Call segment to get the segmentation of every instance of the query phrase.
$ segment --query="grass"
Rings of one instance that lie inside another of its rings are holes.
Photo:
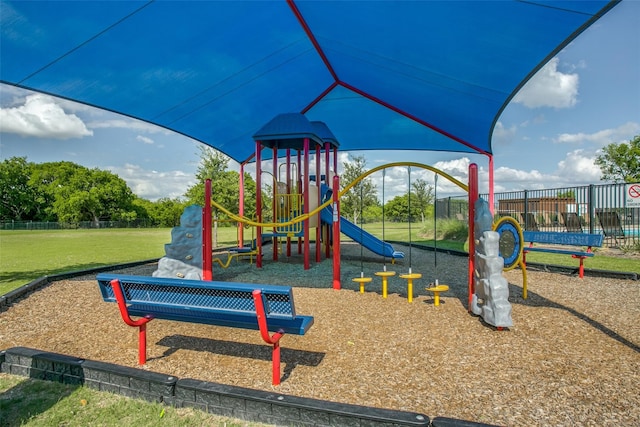
[[[594,257],[588,258],[584,261],[585,268],[590,269],[623,272],[640,273],[640,263],[638,259],[624,258],[603,255],[596,250]],[[536,252],[527,254],[526,259],[527,263],[532,262],[544,264],[575,267],[578,268],[579,261],[568,255],[553,254]]]
[[[4,374],[0,374],[0,426],[23,426],[27,427],[46,426],[143,426],[230,426],[258,426],[262,424],[248,424],[241,421],[209,414],[199,410],[188,408],[177,408],[94,390],[84,387],[39,380]]]
[[[0,296],[42,276],[122,263],[139,261],[162,257],[164,253],[164,244],[171,242],[171,228],[151,229],[139,229],[43,230],[0,230]],[[218,234],[218,245],[235,244],[236,232],[234,228],[220,227]]]
[[[468,253],[467,228],[465,224],[456,220],[439,220],[434,228],[433,219],[421,223],[412,223],[411,230],[411,243],[429,246],[437,245],[437,249],[449,249]],[[591,269],[636,273],[640,273],[640,263],[637,258],[614,256],[608,255],[605,249],[594,248],[595,256],[585,260],[585,267]],[[407,223],[374,222],[365,224],[365,230],[379,237],[384,236],[385,240],[409,242],[409,227]],[[568,255],[535,252],[527,254],[527,262],[531,262],[562,266],[577,267],[580,262]],[[638,244],[634,245],[629,244],[621,249],[624,254],[638,253],[639,249]],[[437,241],[432,237],[437,234]]]
[[[38,230],[0,230],[0,296],[42,276],[109,265],[163,257],[164,245],[171,241],[171,228],[156,229]],[[412,223],[410,228],[408,223],[378,222],[365,224],[365,230],[388,241],[410,242],[417,244],[467,252],[466,227],[463,223],[453,220],[438,221],[436,232],[432,219],[422,223]],[[596,256],[585,261],[586,268],[640,273],[640,263],[635,259],[605,255],[605,250],[596,250]],[[579,263],[569,256],[543,253],[532,253],[527,256],[527,261],[574,267]],[[218,230],[218,246],[236,245],[236,228],[221,226]],[[251,231],[246,229],[245,234],[250,237]],[[411,240],[408,232],[411,227]]]

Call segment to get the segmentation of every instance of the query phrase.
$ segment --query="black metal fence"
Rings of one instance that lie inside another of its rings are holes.
[[[603,234],[605,246],[640,245],[640,183],[632,184],[605,184],[549,189],[514,191],[494,194],[494,214],[496,219],[505,216],[511,216],[519,222],[524,230],[537,231],[535,230]],[[436,214],[438,218],[447,218],[465,220],[468,214],[468,203],[466,195],[437,199],[436,204]],[[488,201],[488,193],[479,196]]]
[[[26,221],[0,221],[0,230],[49,230],[72,229],[91,229],[114,228],[151,228],[156,227],[151,219],[140,219],[129,221],[84,221],[71,223],[63,222],[48,222]]]

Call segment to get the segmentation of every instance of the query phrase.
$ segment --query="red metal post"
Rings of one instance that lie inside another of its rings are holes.
[[[494,193],[494,159],[492,154],[488,154],[489,162],[489,169],[488,173],[489,177],[489,209],[493,217],[494,211],[495,196]]]
[[[278,191],[278,179],[277,174],[278,170],[277,165],[277,148],[274,144],[272,151],[272,174],[273,178],[272,201],[272,213],[273,223],[277,222],[277,210],[278,205],[276,195]],[[277,227],[273,226],[273,236],[272,240],[273,250],[273,260],[276,261],[278,260],[279,239],[276,234],[277,232]]]
[[[205,182],[205,196],[203,212],[202,227],[202,237],[203,241],[202,248],[202,266],[202,276],[204,281],[210,281],[213,279],[212,268],[212,218],[211,201],[212,191],[211,180],[207,179]]]
[[[468,195],[469,221],[469,269],[468,274],[469,278],[468,287],[468,311],[471,311],[472,296],[474,293],[474,269],[475,247],[474,222],[475,218],[475,203],[478,199],[479,195],[478,186],[478,173],[477,164],[473,163],[469,165],[469,191]]]
[[[258,324],[262,339],[268,344],[273,344],[272,357],[272,381],[273,385],[280,385],[280,351],[279,340],[284,335],[284,331],[279,331],[270,336],[269,333],[262,295],[260,290],[258,288],[252,292],[253,299],[256,310]]]
[[[341,275],[340,268],[340,211],[339,188],[340,188],[339,181],[339,176],[336,174],[333,178],[333,253],[333,289],[340,290],[341,288],[341,283],[340,279]]]
[[[316,168],[315,166],[316,174],[317,202],[316,206],[320,206],[321,194],[321,186],[320,182],[321,174],[321,145],[316,143]],[[321,260],[321,216],[319,212],[316,216],[317,219],[315,247],[316,259],[316,263],[319,263]]]
[[[308,138],[304,138],[304,168],[305,172],[304,177],[304,192],[303,196],[304,204],[304,212],[308,214],[310,210],[309,189],[309,160],[310,142]],[[303,252],[304,262],[304,269],[307,270],[310,268],[309,251],[310,253],[310,244],[309,240],[310,236],[310,226],[308,218],[304,223],[304,248]]]
[[[244,163],[240,163],[239,182],[239,216],[244,218]],[[238,228],[238,247],[241,248],[243,247],[244,235],[244,224],[239,222],[237,226]]]
[[[303,187],[302,186],[301,173],[302,169],[301,158],[301,150],[297,150],[297,190],[298,194],[302,191]],[[298,254],[302,254],[302,240],[299,236],[298,239]],[[298,216],[299,215],[304,212],[301,209],[301,212],[298,212]]]
[[[330,150],[331,148],[329,143],[326,141],[324,146],[325,152],[325,183],[328,187],[333,184],[330,180]],[[330,255],[330,225],[328,224],[324,227],[326,231],[324,235],[325,240],[324,244],[325,250],[325,258],[329,259]]]
[[[261,188],[261,153],[262,145],[260,141],[256,141],[256,211],[257,223],[262,223],[262,211]],[[262,226],[256,226],[256,245],[257,249],[256,262],[257,269],[262,267]]]
[[[291,173],[290,169],[291,163],[291,149],[287,147],[286,152],[286,189],[288,195],[292,194],[291,181]],[[291,257],[291,237],[288,236],[286,245],[287,257]],[[300,213],[295,213],[298,214]]]

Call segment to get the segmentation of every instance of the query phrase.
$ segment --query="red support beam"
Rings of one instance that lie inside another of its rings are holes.
[[[211,180],[207,179],[205,182],[205,195],[204,206],[202,214],[202,276],[204,281],[209,281],[213,280],[212,267],[212,218],[211,201],[212,191]]]
[[[272,201],[272,213],[273,223],[277,222],[277,205],[276,195],[278,191],[278,179],[277,175],[278,171],[277,164],[277,148],[275,145],[272,149],[272,174],[273,178]],[[274,225],[273,229],[274,237],[272,238],[273,254],[273,260],[276,261],[278,260],[279,239],[276,234],[277,233],[277,229]]]
[[[240,164],[239,181],[239,216],[244,218],[244,164]],[[237,223],[238,231],[238,247],[241,248],[243,247],[244,237],[244,223]]]
[[[289,147],[286,151],[286,189],[288,195],[292,194],[291,181],[291,169],[290,171],[291,163],[291,150]],[[286,256],[289,257],[291,256],[291,237],[287,237],[286,246]]]
[[[321,171],[321,145],[316,144],[315,156],[316,164],[315,171],[316,169],[316,176],[317,202],[316,206],[320,206],[321,194],[321,189],[320,180],[322,172]],[[316,232],[315,250],[316,256],[316,263],[319,263],[321,260],[321,216],[319,212],[316,216],[317,221]]]
[[[472,297],[475,291],[474,288],[474,276],[475,244],[475,232],[474,228],[475,222],[475,203],[478,199],[479,195],[478,184],[478,171],[477,164],[473,163],[469,165],[468,204],[469,213],[468,217],[469,225],[469,263],[468,276],[469,280],[468,287],[468,311],[471,312]]]
[[[304,138],[304,143],[304,183],[303,181],[304,187],[303,197],[304,203],[304,212],[308,214],[310,212],[309,207],[310,200],[309,197],[309,160],[310,142],[308,138]],[[304,262],[304,269],[307,270],[310,268],[310,262],[309,258],[310,244],[309,245],[310,232],[309,219],[304,221],[304,248],[303,252]]]
[[[341,275],[340,268],[340,209],[339,191],[340,187],[339,180],[339,176],[336,174],[333,178],[333,233],[333,289],[340,290],[341,286],[340,275]]]
[[[256,141],[256,212],[257,222],[262,223],[262,211],[261,188],[261,160],[261,153],[262,145],[260,141]],[[256,262],[256,268],[262,268],[262,227],[258,226],[256,228],[256,245],[257,249]]]

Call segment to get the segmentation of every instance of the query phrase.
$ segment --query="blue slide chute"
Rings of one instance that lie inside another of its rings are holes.
[[[348,220],[340,215],[340,231],[347,236],[371,251],[379,255],[395,259],[404,258],[404,253],[399,251],[395,251],[392,245],[379,239]],[[333,224],[333,208],[330,205],[321,211],[321,221],[328,224]]]

